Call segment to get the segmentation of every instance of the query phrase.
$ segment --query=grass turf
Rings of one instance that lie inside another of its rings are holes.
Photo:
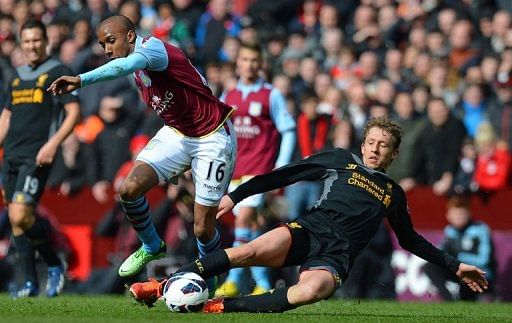
[[[158,302],[154,308],[149,309],[137,303],[128,297],[116,296],[62,296],[52,299],[42,297],[13,300],[3,293],[0,297],[0,322],[93,322],[97,323],[110,322],[199,322],[203,323],[214,322],[275,322],[292,321],[296,323],[305,322],[337,322],[342,321],[375,322],[416,321],[427,322],[444,322],[448,321],[463,322],[512,322],[512,304],[506,303],[493,303],[489,304],[456,302],[452,303],[406,303],[375,301],[335,300],[326,301],[306,306],[281,314],[255,314],[237,313],[215,314],[186,314],[170,313],[163,302]]]

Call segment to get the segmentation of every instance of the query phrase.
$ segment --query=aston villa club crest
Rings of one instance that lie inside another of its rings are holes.
[[[145,87],[150,87],[151,85],[151,79],[144,72],[145,71],[141,71],[143,70],[139,71],[139,77],[142,83]]]
[[[251,116],[253,116],[257,117],[261,115],[262,111],[262,104],[261,102],[257,102],[251,101],[250,103],[249,110],[250,111],[248,111]]]

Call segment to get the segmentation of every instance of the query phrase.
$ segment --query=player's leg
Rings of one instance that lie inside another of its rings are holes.
[[[180,268],[177,272],[193,272],[206,279],[210,278],[236,267],[246,267],[255,265],[273,267],[278,267],[284,264],[292,242],[292,238],[289,229],[285,227],[278,227],[266,233],[255,240],[243,245],[225,250],[218,250]],[[130,292],[137,301],[151,304],[162,294],[162,290],[165,280],[161,282],[152,281],[133,284],[130,288]]]
[[[309,304],[328,298],[333,294],[337,286],[336,280],[332,273],[326,270],[321,269],[305,271],[301,273],[298,283],[288,288],[279,289],[259,295],[251,295],[242,297],[234,298],[219,299],[211,301],[206,306],[204,311],[212,313],[219,312],[251,312],[255,313],[264,312],[280,313],[297,307],[302,305]]]
[[[190,163],[190,159],[183,151],[180,136],[168,127],[164,126],[159,131],[139,154],[130,172],[121,185],[119,191],[120,201],[128,220],[136,231],[142,243],[141,247],[127,258],[121,265],[119,269],[119,276],[124,277],[135,275],[143,269],[148,262],[165,257],[166,251],[166,245],[158,235],[152,221],[149,205],[145,195],[149,190],[160,182],[171,181],[186,169]]]
[[[235,216],[234,231],[234,238],[233,247],[235,247],[247,243],[257,236],[253,233],[257,230],[257,208],[263,199],[263,194],[258,194],[245,199],[235,206],[233,212]],[[216,291],[215,296],[227,296],[231,297],[238,296],[240,290],[243,285],[244,272],[244,268],[233,268],[229,273],[224,283]],[[230,185],[229,191],[236,189],[241,182],[241,180],[233,180]]]
[[[33,161],[24,161],[19,168],[19,175],[16,181],[16,186],[9,205],[9,217],[15,242],[23,249],[26,244],[23,240],[28,239],[33,249],[37,250],[48,266],[48,273],[46,291],[47,296],[53,297],[58,295],[63,288],[65,269],[61,259],[59,258],[51,240],[50,235],[52,228],[48,220],[36,215],[35,208],[44,190],[45,184],[51,168],[47,166],[41,167],[37,166]],[[33,260],[33,252],[26,252],[30,253]]]
[[[229,121],[227,121],[226,126],[220,128],[214,133],[204,138],[187,138],[184,142],[185,148],[189,153],[191,157],[191,167],[195,188],[194,221],[194,232],[197,239],[198,252],[200,258],[219,249],[221,241],[220,234],[216,227],[216,216],[218,205],[222,197],[227,190],[232,174],[234,167],[236,151],[236,139],[234,131]],[[217,280],[215,276],[207,281],[210,293],[214,293],[216,288]]]
[[[17,297],[20,291],[19,295],[34,296],[38,293],[38,282],[35,268],[34,251],[29,239],[21,228],[16,225],[16,219],[21,219],[22,215],[16,214],[16,210],[11,210],[11,203],[13,195],[16,189],[16,184],[19,172],[19,162],[5,158],[3,163],[2,172],[2,180],[3,184],[2,193],[3,199],[8,211],[9,221],[14,223],[14,225],[11,224],[13,235],[13,242],[16,258],[16,262],[18,281],[22,281],[26,288],[17,288],[12,291],[12,296]]]

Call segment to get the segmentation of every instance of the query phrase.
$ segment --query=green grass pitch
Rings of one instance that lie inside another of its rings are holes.
[[[243,313],[215,314],[186,314],[170,313],[163,302],[158,302],[155,307],[149,309],[137,303],[128,297],[118,296],[62,296],[52,299],[42,297],[13,300],[3,293],[0,297],[0,322],[93,322],[97,323],[110,322],[199,322],[203,323],[214,322],[263,322],[267,323],[274,322],[372,322],[445,322],[449,321],[458,322],[512,322],[512,303],[492,303],[488,304],[455,302],[451,303],[405,303],[376,301],[336,300],[325,301],[315,304],[306,306],[281,314],[247,314]]]

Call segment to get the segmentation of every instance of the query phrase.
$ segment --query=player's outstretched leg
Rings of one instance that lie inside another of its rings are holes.
[[[322,269],[318,270],[311,270],[302,272],[297,284],[288,288],[277,289],[260,295],[252,295],[234,298],[219,298],[208,301],[202,312],[209,313],[240,312],[263,313],[279,313],[293,309],[299,306],[316,302],[331,296],[337,286],[337,281],[331,272]]]
[[[142,243],[142,246],[128,257],[121,265],[119,269],[119,276],[124,277],[132,276],[143,270],[148,262],[165,257],[167,250],[165,244],[158,235],[152,222],[149,205],[147,200],[144,194],[153,187],[158,184],[159,180],[157,173],[150,165],[144,162],[137,160],[132,169],[122,184],[119,190],[120,203],[125,211],[126,217],[136,231],[138,236]]]
[[[261,266],[252,266],[250,268],[251,272],[255,285],[250,295],[260,295],[265,293],[271,290],[272,286],[270,278],[270,273],[269,268]],[[251,240],[255,240],[261,235],[261,231],[257,230],[251,230]]]
[[[181,268],[178,272],[192,272],[197,274],[206,279],[213,277],[228,270],[231,267],[229,258],[224,250],[218,250],[216,251]],[[131,285],[129,291],[132,297],[139,302],[151,306],[156,300],[162,296],[163,288],[167,280],[158,281],[151,279],[147,282],[138,282]]]
[[[151,219],[150,211],[148,202],[145,196],[143,196],[132,201],[120,201],[125,211],[127,219],[129,220],[136,231],[140,240],[142,241],[142,246],[128,257],[121,265],[119,269],[119,275],[122,277],[127,277],[135,275],[144,269],[148,262],[165,257],[167,249],[165,243],[161,240],[156,231]]]

